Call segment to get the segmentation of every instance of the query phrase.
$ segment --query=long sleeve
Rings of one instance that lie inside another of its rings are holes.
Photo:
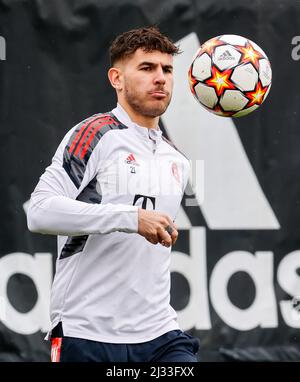
[[[108,204],[104,205],[98,204],[91,204],[71,199],[65,196],[55,195],[50,191],[39,191],[41,185],[39,182],[38,186],[31,198],[27,218],[29,231],[46,234],[65,235],[72,236],[90,234],[108,233],[116,231],[129,232],[137,232],[137,207],[120,204]]]
[[[90,149],[88,160],[69,154],[77,136],[84,126],[83,123],[72,129],[64,138],[57,150],[50,165],[41,177],[31,197],[27,217],[28,227],[30,231],[39,233],[72,236],[91,234],[104,234],[116,231],[132,233],[138,231],[138,207],[124,204],[102,204],[98,202],[88,202],[76,199],[83,193],[85,188],[93,184],[96,192],[96,183],[97,171],[101,162],[100,148],[101,144],[100,140]],[[101,195],[97,194],[98,200]]]

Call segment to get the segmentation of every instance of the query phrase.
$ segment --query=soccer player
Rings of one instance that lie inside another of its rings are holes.
[[[52,327],[47,337],[52,340],[51,361],[146,362],[197,362],[198,340],[181,330],[178,325],[176,313],[170,305],[170,265],[171,247],[176,241],[178,234],[174,221],[179,208],[189,173],[189,161],[163,136],[159,126],[159,116],[164,113],[171,100],[173,81],[173,55],[179,53],[178,47],[155,27],[150,27],[131,30],[119,35],[110,46],[111,67],[108,72],[109,81],[116,91],[118,104],[111,112],[95,114],[74,127],[66,134],[32,194],[28,214],[28,227],[33,232],[58,235],[58,254],[51,296],[51,315]]]

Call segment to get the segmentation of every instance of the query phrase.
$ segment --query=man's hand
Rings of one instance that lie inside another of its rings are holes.
[[[143,209],[138,209],[138,233],[147,239],[150,243],[155,244],[160,243],[165,246],[168,247],[175,244],[178,236],[177,226],[174,224],[169,216],[155,211],[150,211]]]

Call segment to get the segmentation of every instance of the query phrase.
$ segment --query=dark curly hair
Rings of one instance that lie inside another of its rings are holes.
[[[161,33],[157,27],[152,26],[135,29],[133,29],[123,33],[115,38],[111,45],[109,50],[110,56],[111,65],[113,65],[118,61],[131,55],[139,48],[142,48],[144,51],[149,52],[156,50],[160,51],[160,52],[174,55],[180,53],[179,48],[166,36]]]

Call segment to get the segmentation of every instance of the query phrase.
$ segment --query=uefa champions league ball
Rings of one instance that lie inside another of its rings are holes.
[[[271,66],[268,58],[264,52],[257,44],[246,38],[236,35],[222,35],[211,39],[206,42],[199,48],[194,57],[188,73],[191,92],[199,103],[208,110],[218,115],[226,117],[238,117],[246,115],[258,108],[265,100],[271,88],[272,76]]]

